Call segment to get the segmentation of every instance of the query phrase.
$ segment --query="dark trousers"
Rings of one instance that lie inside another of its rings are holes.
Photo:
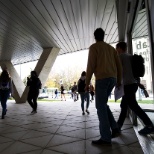
[[[6,111],[7,107],[7,101],[10,94],[10,90],[0,90],[0,100],[2,108],[2,114],[4,115]]]
[[[117,123],[118,123],[121,128],[123,124],[127,114],[127,111],[128,107],[141,119],[146,126],[151,126],[153,125],[151,121],[147,115],[138,104],[136,100],[136,95],[135,95],[138,88],[138,85],[136,84],[133,84],[129,85],[125,85],[124,88],[124,96],[122,97],[121,106],[120,104],[121,108],[121,112]]]
[[[35,112],[37,109],[37,99],[39,94],[39,90],[37,91],[29,91],[28,94],[27,100],[30,105]]]

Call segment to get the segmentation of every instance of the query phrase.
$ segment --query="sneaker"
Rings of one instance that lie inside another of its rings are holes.
[[[4,115],[3,113],[1,119],[4,119]]]
[[[87,114],[89,114],[91,113],[87,110],[86,109]]]
[[[145,127],[139,131],[137,132],[142,135],[146,135],[149,134],[154,133],[154,127],[149,127],[147,126]]]
[[[4,115],[6,115],[7,109],[6,109],[4,113]]]
[[[31,113],[32,114],[34,114],[38,112],[33,110]]]
[[[33,114],[37,113],[37,111],[33,111]]]
[[[85,112],[83,112],[82,115],[85,115]]]
[[[31,114],[35,111],[33,110],[32,110]]]
[[[104,141],[101,139],[93,141],[92,140],[92,144],[101,145],[107,145],[111,146],[112,145],[111,142]]]
[[[111,136],[112,138],[116,138],[116,137],[120,136],[120,132],[118,128],[114,129],[113,128]]]

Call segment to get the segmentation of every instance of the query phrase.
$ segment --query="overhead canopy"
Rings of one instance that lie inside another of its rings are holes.
[[[109,43],[118,42],[118,32],[115,0],[0,0],[0,60],[11,60],[13,64],[17,64],[37,60],[40,56],[44,48],[53,47],[57,47],[61,49],[59,55],[74,52],[85,49],[88,49],[89,47],[94,41],[93,33],[96,28],[101,27],[105,30],[105,41]]]
[[[142,0],[100,0],[0,0],[0,61],[6,60],[10,60],[14,64],[19,64],[28,62],[38,60],[44,48],[52,47],[56,47],[61,49],[59,55],[75,52],[86,49],[88,49],[91,44],[95,42],[94,39],[93,33],[96,28],[101,27],[105,30],[105,41],[111,44],[116,42],[120,40],[124,41],[127,33],[131,31],[134,20],[136,18],[135,24],[132,35],[134,39],[140,37],[147,36],[148,30],[147,28],[146,13],[145,9],[140,9],[137,18],[135,16],[136,10],[140,4],[144,4]]]

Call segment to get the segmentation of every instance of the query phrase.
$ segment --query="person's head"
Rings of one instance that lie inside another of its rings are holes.
[[[82,78],[84,76],[86,76],[86,72],[84,70],[81,74]]]
[[[119,54],[127,52],[127,44],[124,42],[120,42],[116,45],[116,49]]]
[[[10,76],[7,70],[3,70],[1,74],[1,80],[4,81],[8,81],[10,78]]]
[[[94,32],[94,36],[96,41],[103,41],[104,39],[105,32],[104,31],[102,28],[97,28]]]
[[[74,85],[76,85],[76,82],[74,82]]]
[[[37,73],[35,72],[37,71],[31,71],[31,77],[33,78],[34,77],[38,77]]]

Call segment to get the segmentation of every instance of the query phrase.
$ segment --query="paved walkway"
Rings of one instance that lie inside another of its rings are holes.
[[[89,110],[91,115],[84,115],[83,117],[80,107],[80,101],[74,102],[71,100],[64,102],[38,102],[38,113],[34,115],[30,115],[31,109],[27,103],[23,104],[16,104],[12,101],[8,101],[8,110],[6,118],[4,120],[0,119],[0,154],[67,154],[118,154],[143,154],[142,150],[137,138],[135,132],[129,119],[127,118],[123,127],[121,136],[116,138],[112,140],[112,146],[95,146],[90,143],[94,139],[99,139],[98,120],[94,103],[91,103]],[[110,103],[110,107],[113,112],[115,118],[117,119],[119,114],[119,104]]]

